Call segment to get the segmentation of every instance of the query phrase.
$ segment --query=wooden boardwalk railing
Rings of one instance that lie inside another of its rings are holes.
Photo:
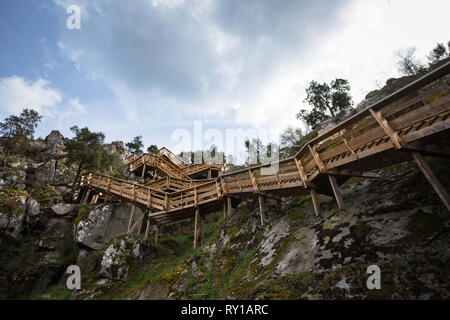
[[[248,168],[234,172],[223,174],[218,178],[205,182],[192,180],[189,175],[197,170],[208,168],[204,165],[193,165],[181,164],[171,152],[164,148],[154,154],[147,154],[129,158],[130,170],[135,171],[141,168],[144,175],[146,166],[155,168],[166,177],[144,185],[140,185],[93,172],[83,175],[80,188],[86,190],[82,201],[87,201],[89,194],[88,189],[116,197],[139,206],[148,211],[147,234],[149,224],[154,223],[158,225],[171,223],[195,217],[196,225],[202,225],[202,215],[223,208],[225,216],[230,210],[232,198],[238,200],[253,197],[259,197],[262,222],[263,220],[263,197],[272,197],[276,199],[292,194],[311,193],[316,215],[320,214],[317,193],[333,195],[341,209],[345,208],[338,186],[351,176],[374,176],[366,172],[414,158],[446,206],[450,211],[450,199],[448,193],[434,176],[423,160],[421,153],[449,157],[450,135],[450,61],[442,66],[362,111],[306,144],[294,157],[277,162],[278,170],[271,175],[262,175],[260,170],[274,165],[270,164]],[[198,231],[196,226],[196,241]]]

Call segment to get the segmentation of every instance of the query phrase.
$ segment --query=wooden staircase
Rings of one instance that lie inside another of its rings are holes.
[[[375,177],[370,171],[405,161],[415,160],[449,211],[450,199],[448,193],[433,174],[421,155],[450,157],[450,61],[442,66],[367,108],[325,133],[307,143],[294,157],[270,164],[248,168],[230,173],[221,174],[217,178],[209,180],[193,180],[190,176],[203,170],[221,170],[220,166],[211,164],[187,165],[165,147],[156,153],[129,157],[128,162],[131,171],[138,172],[143,176],[151,172],[153,176],[163,177],[145,185],[136,184],[94,172],[85,173],[81,179],[79,200],[87,202],[91,195],[96,202],[100,194],[103,198],[114,197],[138,206],[147,212],[147,237],[150,224],[163,225],[196,217],[195,244],[205,214],[223,209],[225,217],[230,214],[232,204],[248,198],[259,197],[262,223],[265,197],[281,200],[283,196],[303,194],[311,194],[316,214],[320,215],[317,194],[327,194],[335,197],[339,208],[346,209],[338,187],[352,176]],[[278,165],[278,170],[264,176],[261,170]]]

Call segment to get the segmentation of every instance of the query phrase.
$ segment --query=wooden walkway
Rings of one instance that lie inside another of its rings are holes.
[[[133,221],[134,208],[131,215],[129,232],[141,231],[146,224],[146,238],[151,224],[162,225],[177,222],[195,217],[194,246],[202,232],[203,218],[205,214],[223,209],[225,218],[231,214],[231,207],[241,200],[258,197],[260,205],[261,222],[264,223],[264,198],[280,199],[284,196],[304,194],[311,194],[316,215],[320,215],[317,194],[333,195],[340,209],[346,209],[338,187],[352,176],[373,177],[370,171],[405,161],[415,160],[449,211],[450,207],[450,197],[423,159],[423,154],[450,158],[450,62],[447,63],[362,111],[306,144],[295,156],[278,162],[279,170],[268,175],[261,175],[261,169],[271,165],[256,166],[230,173],[223,173],[220,165],[209,164],[189,165],[165,148],[153,154],[145,154],[128,158],[130,170],[142,176],[150,176],[157,179],[145,185],[135,184],[95,172],[88,172],[81,177],[78,200],[97,202],[99,197],[107,202],[109,197],[115,197],[140,207],[147,213],[141,221]],[[201,173],[206,180],[194,180]]]

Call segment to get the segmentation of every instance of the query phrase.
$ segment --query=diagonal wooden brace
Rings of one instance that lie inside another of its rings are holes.
[[[397,149],[401,149],[403,141],[402,140],[399,136],[392,128],[387,120],[383,117],[379,111],[374,111],[373,109],[369,109],[370,112],[375,119],[385,132],[390,138],[394,145]]]

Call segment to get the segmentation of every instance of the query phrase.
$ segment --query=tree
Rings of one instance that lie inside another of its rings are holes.
[[[403,74],[409,76],[418,76],[423,74],[427,72],[427,67],[415,57],[416,48],[409,48],[402,52],[397,52],[398,59],[398,63],[399,71]]]
[[[154,153],[158,151],[158,147],[155,145],[151,145],[147,148],[147,152],[150,153]]]
[[[76,135],[65,143],[65,150],[67,153],[67,165],[76,165],[77,169],[71,192],[71,196],[72,198],[77,183],[83,170],[95,169],[99,169],[101,170],[109,168],[117,163],[117,155],[108,153],[108,151],[103,146],[105,135],[100,132],[91,132],[87,127],[79,129],[76,125],[69,129]]]
[[[129,152],[133,154],[138,153],[143,153],[143,151],[141,149],[144,145],[141,134],[138,136],[134,137],[132,141],[127,143],[126,142],[126,147],[127,147]]]
[[[336,118],[340,113],[353,105],[352,100],[349,94],[350,88],[349,82],[345,79],[335,78],[329,86],[326,82],[321,84],[316,81],[311,81],[309,85],[306,89],[307,97],[304,101],[308,103],[313,109],[309,112],[303,108],[297,115],[297,118],[306,122],[308,126],[313,127],[319,123],[330,118],[331,117]]]
[[[249,165],[260,165],[261,163],[262,157],[266,154],[267,150],[263,143],[262,143],[261,139],[257,138],[253,138],[252,140],[248,139],[245,141],[245,145],[247,156],[246,164]]]
[[[215,144],[212,144],[207,150],[203,152],[203,158],[205,163],[210,163],[220,164],[225,163],[225,157],[224,152],[220,152]]]
[[[285,157],[286,156],[293,156],[297,152],[298,152],[303,145],[303,141],[302,141],[304,137],[303,132],[301,128],[294,128],[290,126],[282,132],[280,137],[281,151],[281,156]]]
[[[12,151],[20,149],[32,139],[36,128],[43,117],[37,111],[30,109],[24,109],[19,116],[12,115],[8,117],[2,122],[0,124],[0,133],[3,137],[2,144],[4,151],[4,156],[2,161],[2,165],[4,167],[6,158]]]
[[[427,58],[428,58],[429,64],[430,66],[435,64],[441,60],[449,56],[450,48],[450,40],[447,45],[449,50],[448,52],[447,49],[444,44],[440,43],[437,43],[436,47],[432,50]]]

